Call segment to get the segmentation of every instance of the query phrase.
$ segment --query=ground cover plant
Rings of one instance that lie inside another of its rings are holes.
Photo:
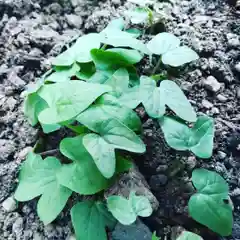
[[[48,72],[33,86],[25,91],[24,113],[33,127],[39,123],[46,134],[56,131],[63,127],[68,128],[75,133],[75,137],[67,137],[61,140],[59,149],[64,158],[47,157],[43,160],[40,154],[30,152],[22,166],[19,177],[19,183],[14,197],[19,201],[27,201],[40,196],[37,207],[37,211],[40,218],[46,225],[52,222],[64,208],[70,196],[75,192],[81,195],[95,195],[91,200],[87,200],[77,203],[71,210],[71,217],[77,239],[84,239],[88,240],[99,239],[103,240],[107,239],[106,227],[111,230],[115,225],[117,220],[121,223],[127,225],[133,223],[138,216],[147,217],[151,215],[152,209],[148,199],[131,192],[128,199],[118,196],[103,197],[103,191],[116,181],[121,173],[128,170],[133,166],[128,152],[142,155],[147,148],[141,138],[141,121],[134,109],[143,104],[149,117],[158,122],[162,130],[166,141],[170,147],[180,151],[189,150],[198,157],[207,159],[211,157],[213,148],[214,128],[213,119],[205,115],[198,115],[195,111],[178,85],[172,80],[156,78],[156,69],[160,73],[159,65],[164,64],[175,68],[198,59],[198,55],[193,50],[186,46],[182,46],[179,39],[170,33],[161,33],[155,36],[147,44],[138,39],[140,32],[125,29],[125,21],[121,18],[113,21],[100,33],[92,33],[82,36],[70,47],[52,61],[52,69]],[[192,175],[192,181],[197,191],[191,198],[189,202],[189,213],[194,219],[222,236],[230,235],[232,226],[232,207],[228,200],[228,186],[224,179],[216,173],[202,169],[195,169]],[[158,61],[151,76],[139,76],[137,71],[138,63],[145,57],[153,58],[158,57]],[[66,163],[65,158],[71,161]]]

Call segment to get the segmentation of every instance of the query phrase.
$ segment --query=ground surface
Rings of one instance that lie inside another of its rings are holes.
[[[174,74],[197,111],[209,114],[214,117],[216,124],[216,134],[213,158],[208,161],[202,161],[189,154],[175,152],[167,147],[162,138],[162,134],[158,127],[152,120],[146,119],[145,113],[139,109],[144,122],[144,139],[147,146],[147,153],[138,160],[139,168],[145,176],[160,204],[159,210],[146,222],[152,230],[156,230],[159,235],[170,234],[172,226],[181,225],[190,230],[199,230],[204,235],[204,239],[220,239],[211,233],[193,222],[187,215],[187,202],[189,195],[193,190],[188,182],[193,168],[197,166],[202,166],[219,172],[230,183],[230,192],[235,209],[234,211],[235,219],[233,235],[227,239],[240,240],[240,184],[239,180],[240,168],[240,19],[235,9],[231,9],[225,1],[194,0],[177,2],[172,0],[173,6],[169,3],[158,3],[154,5],[155,10],[164,15],[166,29],[180,37],[187,44],[193,47],[201,57],[199,61]],[[16,187],[19,167],[27,152],[34,144],[38,138],[36,129],[31,128],[22,115],[22,99],[19,95],[27,84],[36,80],[49,66],[49,59],[60,52],[65,43],[84,32],[100,31],[113,16],[120,16],[122,11],[129,6],[125,1],[115,0],[110,1],[80,0],[0,0],[0,204],[0,240],[9,239],[62,240],[69,239],[72,233],[72,228],[67,211],[63,214],[52,224],[44,227],[36,215],[36,202],[34,201],[16,206],[11,203],[11,197]]]

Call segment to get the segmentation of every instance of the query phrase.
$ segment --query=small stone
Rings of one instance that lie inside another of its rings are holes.
[[[219,114],[220,112],[218,108],[214,107],[211,109],[211,113],[214,114]]]
[[[9,73],[8,78],[8,82],[10,82],[14,85],[19,88],[22,88],[26,83],[19,77],[18,76],[16,72],[15,71],[11,71],[13,72]]]
[[[223,96],[225,95],[219,94],[218,93],[217,98],[220,102],[226,102],[228,100],[227,97]]]
[[[218,151],[217,154],[218,158],[221,160],[225,159],[227,155],[226,153],[222,151]]]
[[[202,102],[202,106],[207,109],[211,109],[213,106],[213,104],[207,100],[205,98]]]
[[[196,157],[195,156],[191,156],[187,158],[185,162],[189,170],[194,169],[197,163]]]
[[[149,183],[152,189],[156,191],[160,189],[158,188],[165,186],[168,180],[167,176],[163,174],[159,174],[151,176],[150,181]]]
[[[240,73],[240,62],[235,65],[235,70]]]
[[[237,90],[237,98],[240,99],[240,87],[238,87]]]
[[[10,140],[0,139],[0,163],[7,162],[7,161],[10,156],[14,156],[13,155],[15,151],[15,147],[16,149],[14,141]]]
[[[10,197],[5,200],[4,201],[2,204],[2,206],[6,212],[12,212],[17,209],[17,203],[15,199],[11,196],[12,197]]]
[[[71,14],[67,14],[66,17],[67,21],[69,26],[74,27],[79,29],[80,28],[81,28],[83,21],[81,17],[77,15]]]
[[[73,234],[66,240],[76,240],[75,234],[74,236]]]
[[[227,36],[228,43],[229,47],[238,47],[240,44],[239,38],[238,35],[232,33],[228,33]]]
[[[21,150],[19,154],[18,155],[18,159],[19,161],[23,161],[26,157],[29,152],[32,151],[33,148],[29,146]]]
[[[23,231],[23,218],[19,217],[20,218],[17,218],[15,222],[14,222],[12,226],[12,230],[17,236],[21,234]]]
[[[43,240],[44,239],[42,235],[40,233],[36,232],[33,236],[33,239],[36,240]],[[69,238],[69,240],[70,240],[70,239]]]
[[[213,92],[218,92],[220,90],[221,86],[221,85],[217,80],[215,77],[211,76],[207,77],[207,79],[205,79],[202,81],[205,88]]]

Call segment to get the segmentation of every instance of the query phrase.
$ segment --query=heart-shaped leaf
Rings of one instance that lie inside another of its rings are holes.
[[[196,114],[188,100],[180,88],[175,82],[168,80],[164,80],[160,82],[160,87],[156,87],[156,82],[151,78],[144,76],[142,76],[140,80],[140,92],[141,100],[147,112],[150,116],[154,118],[158,118],[162,117],[165,112],[165,107],[166,105],[173,111],[181,118],[187,121],[193,122],[196,121]]]
[[[53,221],[63,209],[66,203],[72,192],[72,191],[65,187],[60,184],[56,176],[61,166],[60,162],[55,157],[49,157],[44,160],[40,156],[30,152],[28,156],[21,169],[19,179],[19,184],[15,193],[15,198],[19,201],[27,201],[32,199],[42,194],[37,206],[38,214],[41,220],[46,224],[47,224]]]
[[[227,184],[223,178],[219,174],[203,169],[198,169],[193,171],[192,181],[198,192],[191,197],[188,204],[189,208],[189,213],[195,220],[211,229],[213,231],[223,236],[227,236],[231,235],[233,220],[231,203],[223,201],[228,199],[228,188]]]
[[[127,199],[121,196],[112,196],[108,197],[107,202],[108,209],[119,222],[124,225],[129,225],[135,222],[137,217],[138,216],[147,217],[151,215],[152,213],[152,208],[150,203],[148,199],[144,196],[137,196],[136,197],[135,192],[131,192],[129,198],[130,199]]]
[[[210,158],[212,154],[213,146],[214,126],[213,119],[209,117],[205,116],[199,116],[193,128],[190,128],[186,125],[180,122],[175,119],[169,117],[165,117],[159,120],[159,122],[163,131],[165,139],[170,147],[179,150],[190,150],[199,157],[204,158]]]
[[[106,28],[107,29],[116,29],[123,30],[125,26],[125,22],[123,18],[122,17],[120,18],[114,19],[111,21],[109,23]]]
[[[102,175],[97,168],[91,156],[86,149],[83,144],[83,135],[72,138],[66,138],[61,141],[60,145],[60,149],[61,153],[73,161],[73,163],[69,164],[63,165],[59,172],[57,176],[60,183],[65,186],[80,194],[87,195],[94,194],[108,187],[109,183]]]
[[[83,201],[85,202],[80,202],[75,205],[71,210],[71,217],[73,225],[77,239],[91,240],[95,239],[102,240],[107,240],[107,234],[105,229],[107,226],[110,230],[114,228],[116,221],[106,208],[103,203],[99,202],[89,201]]]
[[[74,81],[52,84],[44,85],[39,91],[39,96],[43,98],[47,103],[49,107],[40,112],[39,117],[39,122],[46,124],[53,124],[62,122],[67,121],[73,118],[84,110],[94,101],[101,95],[106,92],[111,91],[110,87],[105,85],[93,84],[80,81]]]

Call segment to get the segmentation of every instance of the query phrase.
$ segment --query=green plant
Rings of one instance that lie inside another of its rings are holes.
[[[61,139],[59,150],[70,162],[65,162],[64,158],[48,157],[43,160],[41,156],[32,152],[28,156],[21,169],[19,177],[19,184],[14,197],[19,201],[27,201],[39,196],[37,211],[40,218],[45,224],[52,222],[62,210],[73,191],[82,195],[97,195],[90,201],[79,202],[71,209],[71,216],[77,239],[94,240],[92,239],[107,240],[105,227],[111,228],[115,225],[114,215],[121,223],[128,224],[134,222],[137,216],[149,216],[152,210],[148,201],[145,197],[131,193],[128,200],[118,196],[112,196],[107,199],[107,208],[104,200],[103,191],[116,181],[120,173],[127,171],[132,167],[127,151],[139,154],[144,153],[146,148],[140,137],[141,131],[141,120],[133,109],[142,103],[150,117],[157,119],[163,130],[166,141],[170,146],[178,150],[190,150],[200,157],[209,158],[212,152],[214,127],[212,118],[198,116],[182,91],[174,81],[166,80],[161,81],[159,87],[153,77],[139,76],[135,64],[139,63],[145,55],[150,56],[154,53],[162,56],[158,62],[173,65],[179,65],[197,59],[197,54],[186,47],[179,47],[180,41],[174,36],[163,32],[152,39],[147,45],[136,38],[134,31],[125,30],[124,20],[120,18],[111,22],[100,34],[92,33],[81,37],[70,47],[54,59],[52,69],[45,74],[35,85],[25,91],[24,112],[30,123],[34,126],[39,122],[44,132],[48,133],[56,131],[63,127],[67,128],[74,132],[76,136]],[[130,212],[120,211],[124,203]],[[196,218],[200,222],[215,230],[212,225],[207,224],[200,219]],[[174,114],[169,114],[168,107]],[[195,122],[194,127],[188,127]],[[190,210],[193,204],[190,200]]]
[[[183,231],[179,236],[177,239],[178,240],[203,240],[200,236],[194,233],[186,231]]]
[[[162,239],[156,236],[156,232],[155,231],[152,235],[152,240],[160,240]]]

